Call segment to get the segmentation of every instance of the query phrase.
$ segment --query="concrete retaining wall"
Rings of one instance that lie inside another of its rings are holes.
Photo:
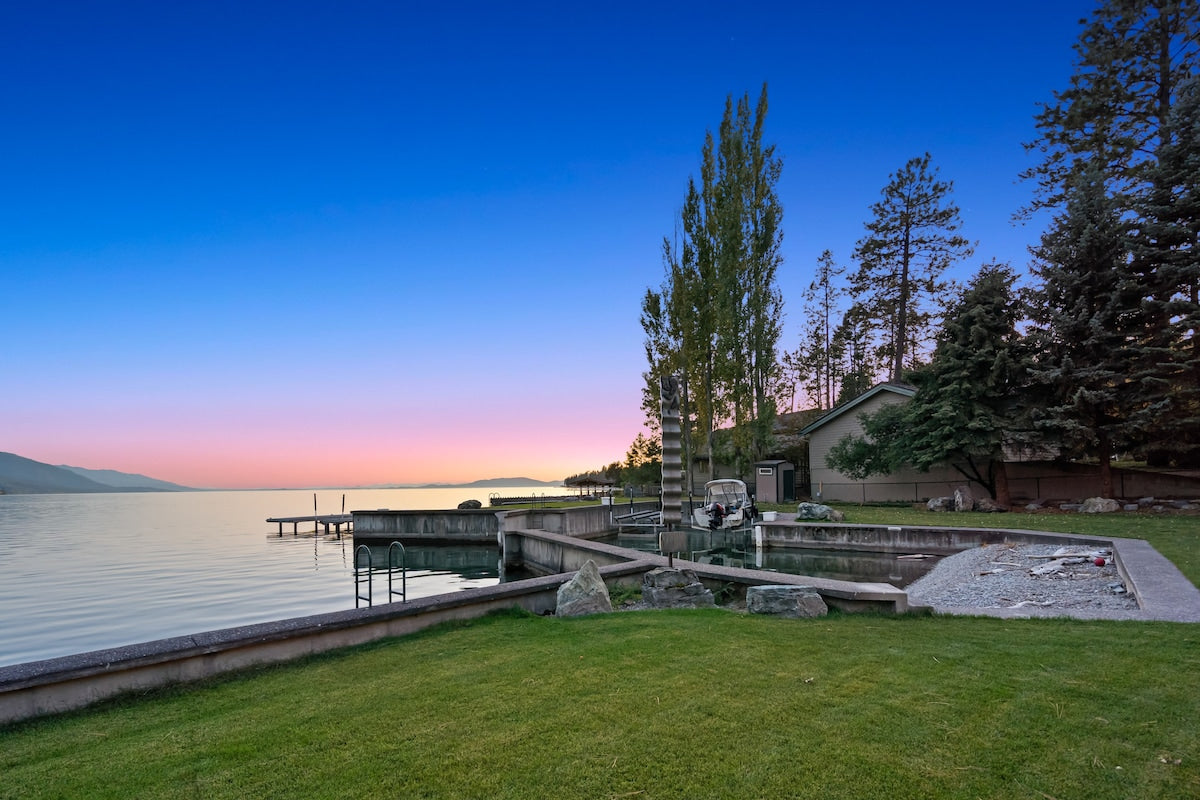
[[[950,554],[981,545],[1005,542],[1041,542],[1058,541],[1053,533],[1005,529],[989,529],[919,526],[876,526],[845,523],[806,523],[777,521],[756,523],[755,530],[760,532],[765,547],[833,549],[856,551]],[[1063,535],[1061,542],[1076,544],[1082,540],[1079,536]],[[1106,547],[1107,539],[1084,539],[1089,544]]]
[[[484,509],[476,510],[414,511],[381,509],[373,511],[352,511],[354,537],[356,542],[364,542],[368,540],[397,538],[451,541],[496,541],[500,525],[498,512]]]
[[[592,542],[547,531],[529,530],[505,530],[502,558],[506,566],[520,566],[535,574],[549,575],[579,570],[587,560],[593,560],[599,566],[627,563],[638,559],[641,555],[627,549],[596,542]],[[513,519],[507,519],[505,523],[512,523]]]
[[[613,521],[613,515],[657,509],[657,502],[642,502],[634,504],[587,506],[558,509],[524,509],[505,512],[503,526],[510,530],[541,530],[579,538],[586,538],[604,535],[618,528]]]
[[[461,541],[497,542],[500,529],[539,529],[576,537],[600,536],[615,529],[612,519],[613,513],[629,513],[630,504],[612,506],[602,505],[573,507],[557,509],[518,509],[499,511],[493,509],[424,511],[383,509],[352,511],[354,539],[361,543],[398,538]],[[654,509],[657,504],[646,502],[632,505],[635,511]]]
[[[698,563],[676,558],[673,564],[693,570],[710,589],[731,591],[742,596],[749,585],[790,584],[810,586],[820,593],[829,605],[848,611],[874,611],[884,613],[905,613],[908,609],[907,593],[888,584],[852,582]],[[660,566],[667,566],[670,559],[656,554],[633,551],[599,542],[584,541],[545,531],[505,531],[505,563],[519,565],[534,571],[552,570],[558,565],[576,569],[591,558],[599,565],[623,560],[631,571],[627,574],[640,578],[641,573]],[[602,566],[602,570],[619,568]]]
[[[558,589],[588,558],[596,561],[607,584],[640,585],[642,573],[668,563],[665,557],[543,531],[504,531],[506,562],[543,570],[559,569],[557,574],[410,601],[221,630],[0,668],[0,724],[78,708],[118,694],[202,679],[256,665],[282,661],[393,636],[402,636],[445,621],[477,618],[494,610],[520,607],[537,614],[555,609]],[[907,593],[883,584],[861,584],[675,561],[694,570],[710,588],[744,592],[747,585],[790,583],[814,586],[829,605],[849,610],[872,609],[903,614],[907,609]]]

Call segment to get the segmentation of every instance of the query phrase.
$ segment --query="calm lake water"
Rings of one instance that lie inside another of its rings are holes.
[[[313,490],[41,495],[0,495],[0,666],[216,629],[355,608],[352,538],[293,537],[287,524],[282,539],[266,518],[312,514]],[[345,496],[345,510],[454,508],[465,499],[478,499],[487,506],[489,493],[528,495],[531,489],[501,488],[482,489],[317,490],[318,513],[340,513]],[[482,548],[469,548],[452,568],[431,564],[419,551],[410,558],[408,597],[416,598],[499,582],[498,558]],[[386,579],[376,579],[376,603],[386,600]]]

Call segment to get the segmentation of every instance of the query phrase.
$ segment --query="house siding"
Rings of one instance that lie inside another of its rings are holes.
[[[909,468],[885,476],[869,476],[863,481],[854,480],[828,467],[826,461],[829,451],[847,434],[862,435],[861,415],[876,412],[885,405],[908,402],[912,389],[880,384],[850,406],[820,418],[801,432],[809,436],[810,496],[815,499],[861,503],[878,502],[923,502],[931,498],[951,495],[955,487],[969,484],[966,478],[949,464],[923,473]],[[1013,501],[1038,499],[1048,501],[1079,500],[1096,495],[1100,489],[1098,468],[1093,465],[1053,463],[1046,454],[1012,452],[1006,459],[1010,496]],[[1145,497],[1200,499],[1200,476],[1113,468],[1114,495],[1128,499]],[[977,497],[985,490],[977,484],[970,484]]]
[[[884,406],[908,401],[908,397],[885,391],[867,399],[857,407],[844,413],[812,431],[809,440],[811,496],[816,499],[856,502],[920,502],[930,498],[952,494],[954,486],[965,483],[965,479],[953,467],[935,468],[926,473],[908,468],[885,476],[871,476],[861,481],[854,480],[826,466],[827,455],[836,443],[848,434],[862,435],[861,415],[874,413]]]

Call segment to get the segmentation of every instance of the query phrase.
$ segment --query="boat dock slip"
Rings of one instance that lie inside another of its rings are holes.
[[[347,531],[352,531],[352,514],[341,514],[315,515],[269,518],[265,521],[269,523],[277,523],[279,527],[278,531],[281,538],[283,534],[283,525],[290,522],[293,526],[293,535],[298,535],[298,525],[302,522],[312,522],[319,526],[323,526],[325,534],[329,534],[332,527],[340,539],[342,526],[346,525]]]

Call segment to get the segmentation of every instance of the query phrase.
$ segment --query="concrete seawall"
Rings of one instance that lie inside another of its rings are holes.
[[[637,504],[586,506],[559,508],[513,509],[499,511],[492,509],[438,510],[364,510],[352,512],[354,537],[357,543],[373,543],[379,540],[390,541],[396,538],[419,540],[497,542],[500,529],[538,529],[580,538],[604,535],[614,528],[613,515],[656,508],[656,502],[642,502]]]
[[[1072,535],[1009,529],[995,529],[919,526],[887,526],[840,523],[788,522],[778,521],[757,523],[756,527],[761,533],[765,547],[829,549],[894,553],[926,553],[946,555],[982,545],[1006,542],[1044,542],[1060,540],[1064,543],[1108,546],[1110,540]]]
[[[558,588],[571,575],[542,577],[409,601],[207,632],[0,668],[0,724],[75,709],[121,693],[198,680],[247,667],[283,661],[384,638],[408,634],[445,621],[477,618],[495,610],[519,607],[538,614],[555,609]],[[606,580],[618,578],[628,570],[638,571],[637,564],[602,569]]]
[[[495,542],[501,526],[500,518],[506,513],[487,509],[442,511],[417,511],[380,509],[372,511],[352,511],[354,539],[356,543],[366,543],[376,540],[390,541],[396,538],[478,542],[483,541]]]

